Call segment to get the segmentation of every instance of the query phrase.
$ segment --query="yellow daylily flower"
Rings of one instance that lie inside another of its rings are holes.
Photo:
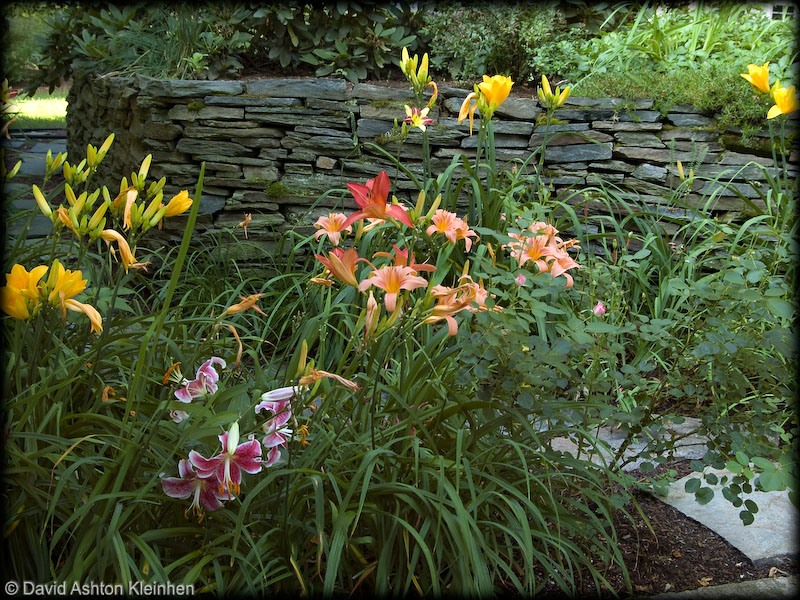
[[[783,114],[788,114],[798,109],[798,99],[795,86],[793,85],[788,88],[780,87],[773,90],[772,95],[775,105],[771,107],[767,114],[767,118],[771,119]]]
[[[182,190],[181,192],[173,197],[166,206],[164,217],[173,217],[181,214],[190,208],[193,201],[189,196],[187,190]]]
[[[6,275],[6,286],[0,289],[0,308],[12,317],[23,320],[28,319],[31,315],[31,310],[38,304],[40,294],[37,284],[49,267],[43,265],[33,268],[29,273],[23,265],[15,264],[10,273]]]
[[[509,76],[495,75],[491,77],[484,75],[483,80],[478,86],[479,91],[482,93],[490,112],[494,112],[507,98],[514,83]]]
[[[458,119],[458,123],[461,123],[469,113],[470,129],[470,135],[472,135],[473,128],[474,114],[475,111],[478,106],[477,99],[477,93],[473,92],[468,95],[463,102],[460,108]],[[473,100],[475,100],[475,104],[471,104]]]
[[[484,75],[482,82],[474,87],[475,91],[469,94],[463,102],[459,112],[458,123],[461,123],[469,114],[470,122],[470,135],[472,135],[474,117],[474,113],[477,108],[483,119],[490,119],[499,106],[506,100],[514,83],[509,76],[495,75],[491,77]]]
[[[122,258],[122,262],[127,274],[129,268],[137,268],[146,269],[146,266],[150,263],[137,263],[134,254],[125,238],[115,230],[108,229],[102,231],[100,235],[101,238],[110,244],[113,240],[117,242]]]
[[[769,60],[760,67],[754,64],[749,64],[747,68],[749,72],[746,74],[739,74],[745,79],[752,84],[755,88],[761,92],[766,93],[770,93],[769,78]]]

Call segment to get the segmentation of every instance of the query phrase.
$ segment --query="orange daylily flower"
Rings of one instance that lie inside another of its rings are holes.
[[[436,266],[425,263],[416,263],[414,255],[412,252],[409,261],[409,253],[408,249],[399,249],[396,244],[393,247],[394,255],[386,252],[377,252],[373,254],[373,258],[380,256],[394,259],[394,266],[408,266],[415,270],[414,274],[418,271],[423,271],[432,272],[436,271]]]
[[[386,205],[390,188],[390,181],[386,171],[381,171],[374,179],[368,180],[365,184],[347,183],[347,186],[361,210],[350,215],[341,226],[343,230],[357,220],[366,218],[381,219],[393,218],[408,226],[413,228],[414,224],[404,209],[399,205]]]
[[[117,242],[122,259],[122,262],[127,274],[129,268],[145,269],[149,263],[137,263],[135,257],[126,240],[122,235],[114,230],[108,229],[102,231],[100,237],[109,244],[113,241]]]
[[[236,314],[252,308],[257,312],[264,316],[268,316],[255,304],[261,296],[266,295],[263,293],[258,293],[245,297],[240,295],[239,297],[242,301],[229,307],[223,312],[221,316]]]
[[[249,223],[250,223],[252,219],[252,214],[250,213],[246,213],[248,214],[245,214],[244,220],[238,223],[237,226],[242,227],[244,231],[245,239],[248,239],[247,231],[247,227]]]

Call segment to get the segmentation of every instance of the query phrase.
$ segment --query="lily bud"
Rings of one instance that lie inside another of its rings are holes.
[[[166,211],[166,207],[162,206],[150,220],[149,223],[150,227],[153,227],[159,224],[163,217]]]
[[[110,202],[105,202],[99,206],[92,216],[88,223],[87,227],[90,232],[98,228],[107,210],[110,205]]]
[[[163,197],[163,192],[159,191],[147,207],[144,212],[142,216],[144,221],[149,221],[158,209],[160,208]]]
[[[97,153],[98,159],[97,157],[98,162],[102,160],[110,148],[111,144],[112,144],[116,134],[112,132],[106,139],[101,146]]]
[[[425,223],[429,222],[436,211],[439,208],[442,198],[440,193],[435,199],[429,210],[426,214],[425,219]]]
[[[41,191],[36,185],[33,185],[33,194],[36,202],[39,208],[44,215],[48,217],[52,217],[52,209]]]
[[[140,167],[139,172],[139,178],[143,185],[144,180],[148,174],[150,166],[152,159],[152,154],[148,154],[143,161]]]
[[[70,186],[68,182],[65,186],[65,195],[68,202],[70,206],[74,206],[76,201],[76,197],[74,192],[71,186]]]
[[[228,434],[227,441],[227,445],[226,449],[229,454],[234,454],[237,448],[240,436],[239,427],[238,422],[234,422],[230,427]]]

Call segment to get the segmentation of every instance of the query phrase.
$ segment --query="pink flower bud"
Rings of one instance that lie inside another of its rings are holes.
[[[516,278],[515,281],[516,285],[520,286],[521,287],[525,284],[526,280],[526,278],[524,274],[520,273]]]
[[[595,316],[599,316],[603,315],[606,311],[606,309],[603,303],[599,301],[595,307],[592,310]]]

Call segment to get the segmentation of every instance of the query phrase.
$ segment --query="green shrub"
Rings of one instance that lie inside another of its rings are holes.
[[[428,47],[433,67],[448,70],[452,79],[463,80],[478,78],[484,74],[506,74],[516,82],[532,81],[544,73],[551,77],[574,69],[577,51],[580,43],[588,34],[582,23],[569,27],[556,2],[532,4],[516,3],[437,4],[434,9],[424,13],[423,33],[431,38]]]

